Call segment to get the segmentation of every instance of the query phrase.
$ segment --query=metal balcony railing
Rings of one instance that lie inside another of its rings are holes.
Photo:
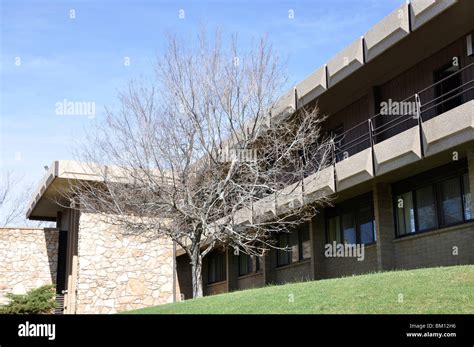
[[[418,126],[422,127],[422,123],[439,115],[451,109],[474,99],[474,64],[470,64],[435,83],[423,89],[403,100],[397,102],[398,112],[382,112],[334,137],[334,155],[336,163],[343,160],[413,127]],[[450,83],[449,89],[445,86]]]

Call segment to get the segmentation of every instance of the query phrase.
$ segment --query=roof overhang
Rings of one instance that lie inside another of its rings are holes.
[[[67,203],[64,194],[73,182],[78,180],[97,181],[103,181],[103,169],[97,165],[93,165],[77,161],[54,161],[45,174],[35,191],[28,205],[28,209],[26,217],[31,220],[36,220],[55,221],[57,216],[58,211],[61,211]]]

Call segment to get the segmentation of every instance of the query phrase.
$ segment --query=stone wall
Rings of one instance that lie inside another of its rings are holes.
[[[16,294],[23,294],[32,289],[37,288],[43,285],[52,284],[56,282],[58,243],[58,231],[55,229],[0,228],[0,304],[4,304],[9,301],[3,296],[10,291]]]
[[[78,260],[76,306],[76,313],[112,313],[173,302],[173,242],[167,238],[162,238],[151,240],[149,238],[125,235],[118,226],[112,226],[95,214],[81,214],[79,225],[78,246]]]

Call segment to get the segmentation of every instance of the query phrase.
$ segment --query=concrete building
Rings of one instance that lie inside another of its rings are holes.
[[[308,176],[303,183],[305,196],[309,198],[315,194],[331,195],[335,206],[322,209],[314,219],[291,233],[278,236],[278,244],[291,247],[291,251],[272,251],[263,258],[254,258],[223,249],[217,249],[204,258],[203,275],[205,295],[286,282],[321,279],[386,270],[465,264],[474,264],[474,219],[471,193],[474,189],[474,2],[465,0],[414,0],[398,8],[290,91],[281,96],[276,109],[282,112],[290,105],[296,109],[318,102],[321,113],[329,116],[323,132],[335,136],[335,164],[324,169],[318,177]],[[159,240],[152,244],[117,236],[118,232],[96,216],[61,208],[54,202],[58,191],[72,179],[94,179],[93,174],[80,169],[76,163],[60,161],[51,166],[31,204],[28,218],[56,221],[57,243],[57,261],[41,264],[57,264],[51,279],[65,295],[65,313],[113,312],[158,304],[191,297],[191,279],[189,261],[183,251],[175,248],[170,240]],[[334,243],[364,245],[363,257],[329,257],[327,250]],[[4,239],[0,236],[0,252]]]
[[[334,196],[334,207],[323,209],[311,222],[289,235],[281,235],[278,244],[292,248],[291,252],[273,251],[262,260],[243,255],[235,256],[232,251],[217,250],[204,259],[204,293],[211,294],[286,282],[323,279],[378,271],[474,263],[474,222],[471,194],[474,188],[474,63],[473,47],[474,27],[474,3],[470,1],[435,1],[413,0],[396,9],[367,32],[283,96],[278,104],[281,111],[290,104],[296,109],[318,102],[322,114],[328,115],[324,132],[336,136],[335,165],[326,168],[317,178],[310,176],[303,181],[305,195],[321,194]],[[364,244],[364,260],[354,257],[327,257],[326,245],[334,243]],[[185,257],[178,249],[177,268],[182,291],[190,295],[190,277]]]

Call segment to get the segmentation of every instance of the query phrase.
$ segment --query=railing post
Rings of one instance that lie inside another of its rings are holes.
[[[374,149],[373,128],[372,120],[370,117],[368,120],[368,124],[369,138],[371,149],[372,163],[373,175],[376,176],[376,169],[375,160]]]
[[[368,119],[369,136],[370,144],[373,149],[374,144],[373,133],[373,124],[371,118]]]
[[[425,155],[424,151],[423,138],[423,131],[421,109],[421,101],[418,93],[416,93],[414,97],[415,97],[416,112],[416,116],[418,124],[420,143],[421,156],[423,159]]]
[[[335,164],[337,160],[336,159],[335,143],[334,139],[331,139],[331,143],[332,157],[332,162]]]
[[[418,121],[419,125],[420,124],[422,120],[421,119],[421,102],[418,94],[417,93],[413,96],[415,97],[416,113],[416,117]]]
[[[336,161],[335,146],[335,142],[333,138],[331,140],[332,158],[332,165],[333,175],[334,181],[333,179],[334,187],[334,191],[337,192],[337,184],[336,165]]]

